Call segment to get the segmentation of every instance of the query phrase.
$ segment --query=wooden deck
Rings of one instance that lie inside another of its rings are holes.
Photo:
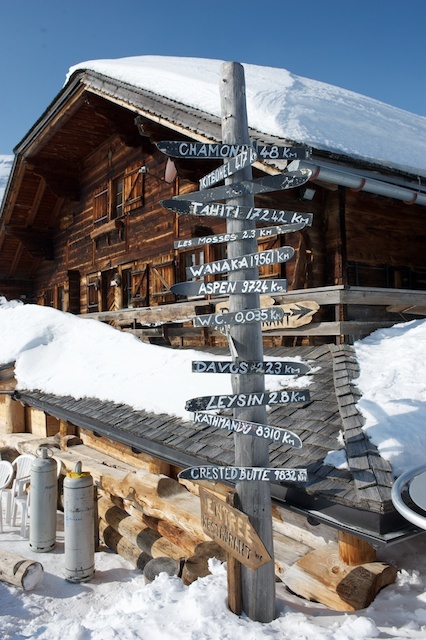
[[[351,287],[340,285],[309,289],[300,289],[273,296],[275,304],[315,302],[321,306],[312,323],[292,328],[282,328],[265,332],[265,336],[276,337],[319,337],[333,339],[337,342],[349,342],[367,335],[376,329],[391,326],[398,322],[402,322],[426,315],[426,291],[402,289]],[[139,338],[153,341],[162,339],[166,342],[172,339],[202,337],[205,342],[216,331],[206,328],[199,329],[192,326],[192,318],[196,315],[212,312],[214,308],[223,298],[210,296],[206,298],[197,298],[190,301],[151,307],[130,308],[81,315],[112,324],[116,327],[133,333]]]

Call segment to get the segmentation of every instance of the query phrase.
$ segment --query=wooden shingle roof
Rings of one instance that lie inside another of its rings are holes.
[[[304,446],[300,449],[274,443],[270,444],[270,467],[307,467],[309,481],[305,484],[272,483],[273,498],[289,508],[309,513],[311,517],[353,530],[367,537],[385,539],[406,526],[393,507],[391,499],[392,473],[390,464],[382,458],[363,430],[364,419],[356,407],[360,394],[353,382],[358,376],[359,369],[353,348],[347,345],[323,345],[319,346],[269,349],[265,355],[283,357],[299,356],[312,367],[310,390],[311,401],[302,405],[277,405],[269,411],[269,425],[290,429],[301,438]],[[233,433],[206,425],[199,425],[165,414],[155,414],[135,410],[130,406],[102,401],[95,398],[78,399],[22,390],[17,395],[22,403],[41,409],[49,414],[100,434],[181,467],[212,463],[227,466],[234,465]],[[348,468],[338,469],[323,462],[329,451],[340,449],[339,434],[345,445]]]

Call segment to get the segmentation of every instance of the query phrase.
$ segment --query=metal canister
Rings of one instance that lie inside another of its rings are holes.
[[[64,481],[64,516],[65,580],[72,582],[82,582],[89,581],[94,573],[94,555],[95,551],[94,538],[94,490],[93,479],[89,472],[81,472],[81,462],[76,464],[75,471],[68,473]]]
[[[58,492],[57,463],[52,457],[52,450],[48,447],[41,447],[37,450],[38,455],[31,464],[30,471],[30,495],[29,546],[33,551],[43,553],[54,549],[56,541],[57,501]]]

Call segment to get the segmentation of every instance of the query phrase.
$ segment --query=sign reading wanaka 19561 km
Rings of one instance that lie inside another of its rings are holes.
[[[281,428],[237,419],[205,412],[196,412],[193,419],[195,423],[211,426],[220,430],[223,430],[244,435],[249,435],[284,445],[300,448],[302,447],[302,443],[299,437],[291,431]]]
[[[248,269],[286,262],[294,256],[294,250],[291,246],[286,246],[281,248],[264,251],[246,255],[188,267],[186,269],[187,277],[194,278],[203,276]]]

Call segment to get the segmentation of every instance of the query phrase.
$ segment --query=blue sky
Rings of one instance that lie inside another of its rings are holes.
[[[424,28],[426,21],[426,1],[418,0],[305,0],[298,2],[281,0],[266,2],[219,0],[125,0],[67,0],[0,0],[0,154],[10,154],[62,87],[69,67],[84,60],[142,55],[164,55],[205,57],[286,68],[291,72],[358,92],[420,115],[426,115],[426,86],[424,74],[426,43]]]

